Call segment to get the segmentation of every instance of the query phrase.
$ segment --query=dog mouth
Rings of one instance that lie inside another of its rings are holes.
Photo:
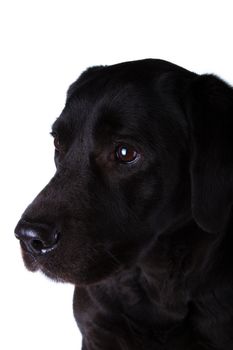
[[[47,250],[46,253],[34,256],[29,250],[28,252],[26,245],[21,240],[20,242],[22,258],[24,265],[28,271],[33,272],[40,272],[47,277],[57,282],[61,282],[63,283],[68,282],[73,283],[72,278],[70,279],[72,280],[67,279],[67,273],[62,273],[62,268],[60,272],[55,270],[58,267],[55,262],[55,268],[52,261],[54,257],[53,256],[51,261]]]
[[[41,246],[40,242],[35,240],[33,243],[35,247],[35,251],[31,250],[29,250],[27,245],[26,245],[24,241],[20,240],[20,245],[23,262],[24,262],[25,266],[28,270],[33,272],[39,270],[41,266],[40,261],[42,259],[47,259],[47,256],[57,248],[58,244],[58,239],[54,245],[50,247],[46,247],[45,249],[41,248]]]
[[[40,267],[38,261],[34,255],[27,250],[25,245],[24,242],[20,241],[21,251],[23,261],[25,266],[29,271],[34,272],[38,271]]]

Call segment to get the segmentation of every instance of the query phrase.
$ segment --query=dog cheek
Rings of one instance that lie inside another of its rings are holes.
[[[142,174],[135,176],[133,180],[126,183],[123,188],[125,202],[130,209],[139,219],[144,221],[149,216],[151,212],[155,210],[159,207],[161,200],[163,196],[163,182],[159,174],[157,169],[151,168]]]

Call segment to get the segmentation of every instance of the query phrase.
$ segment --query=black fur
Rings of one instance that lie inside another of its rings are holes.
[[[90,68],[69,88],[65,108],[54,124],[52,132],[56,139],[55,159],[57,170],[53,178],[26,210],[16,229],[19,238],[19,227],[24,221],[29,225],[45,225],[60,235],[54,249],[46,253],[32,254],[21,241],[25,265],[32,271],[39,269],[53,279],[75,284],[74,303],[74,315],[83,336],[83,350],[197,350],[206,349],[233,350],[233,246],[232,223],[233,183],[233,89],[214,75],[198,75],[165,61],[149,59],[108,66]],[[132,162],[124,163],[118,153],[120,145],[130,148],[138,155]]]

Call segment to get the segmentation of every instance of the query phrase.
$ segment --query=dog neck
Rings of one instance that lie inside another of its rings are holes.
[[[122,271],[100,283],[86,287],[76,287],[74,298],[74,313],[80,329],[85,335],[87,319],[92,318],[92,323],[103,324],[104,328],[121,323],[123,328],[132,327],[146,333],[151,329],[157,329],[157,340],[162,342],[171,336],[171,332],[178,332],[183,326],[189,312],[189,303],[195,295],[197,288],[205,277],[203,272],[208,268],[208,254],[214,253],[216,245],[216,238],[210,234],[206,234],[191,220],[185,226],[174,233],[169,232],[162,235],[153,243],[145,256],[139,261],[137,265]]]

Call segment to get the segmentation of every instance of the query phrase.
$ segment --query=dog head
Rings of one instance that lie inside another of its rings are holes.
[[[51,278],[76,284],[85,284],[97,282],[124,268],[136,263],[160,234],[168,230],[174,230],[193,218],[201,228],[208,232],[217,232],[225,228],[230,212],[232,200],[232,156],[231,131],[232,89],[219,79],[212,76],[200,76],[167,62],[158,60],[143,60],[110,66],[90,68],[69,88],[65,108],[52,127],[52,134],[54,138],[56,171],[55,175],[29,206],[24,213],[15,230],[16,236],[20,239],[25,263],[30,270],[40,269]]]

